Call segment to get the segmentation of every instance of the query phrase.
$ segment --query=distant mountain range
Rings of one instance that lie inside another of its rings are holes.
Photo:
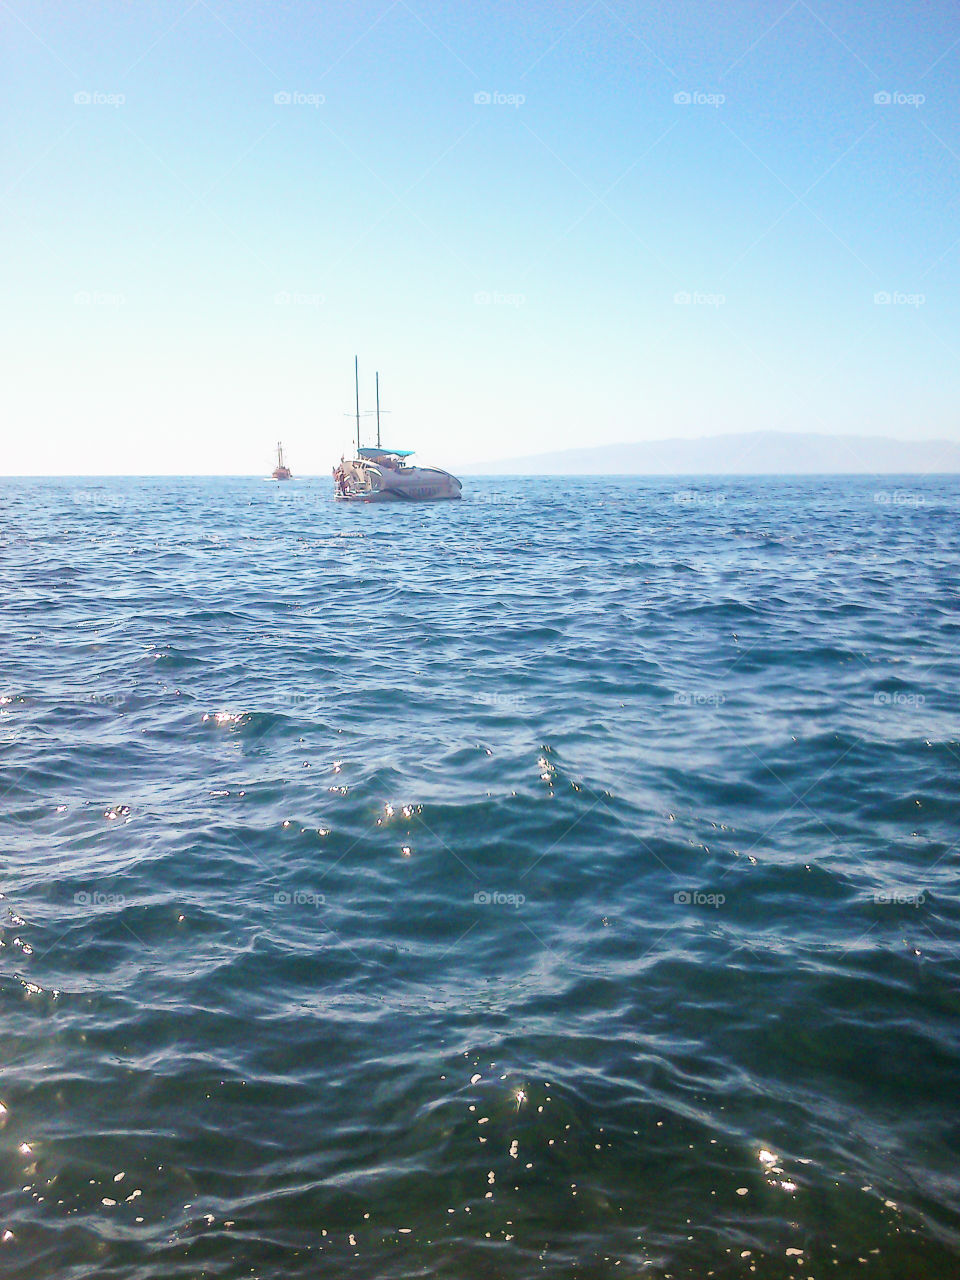
[[[585,447],[458,467],[459,473],[478,475],[587,474],[708,475],[877,474],[960,473],[960,443],[943,440],[909,441],[883,437],[761,431],[749,433]]]

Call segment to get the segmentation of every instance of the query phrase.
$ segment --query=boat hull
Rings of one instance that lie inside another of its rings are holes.
[[[420,497],[412,497],[391,492],[366,493],[362,492],[352,493],[339,493],[335,495],[337,501],[370,503],[394,503],[452,501],[460,501],[462,494],[442,494]]]
[[[449,473],[436,468],[376,466],[365,459],[357,459],[350,462],[344,461],[334,473],[336,499],[340,501],[371,502],[428,502],[461,500],[461,482]]]

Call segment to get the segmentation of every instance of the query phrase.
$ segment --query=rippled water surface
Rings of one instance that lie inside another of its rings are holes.
[[[355,509],[334,505],[327,480],[3,481],[0,749],[4,830],[0,912],[0,1271],[19,1278],[341,1277],[524,1280],[529,1277],[872,1277],[930,1280],[960,1276],[960,904],[957,879],[960,832],[960,531],[956,480],[468,480],[462,504]]]

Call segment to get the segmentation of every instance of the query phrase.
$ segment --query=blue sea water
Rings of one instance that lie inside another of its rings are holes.
[[[960,1276],[960,895],[960,502],[955,478],[468,480],[462,504],[360,508],[333,503],[329,480],[176,479],[10,480],[2,483],[0,1051],[0,1268],[7,1277],[163,1280],[249,1276],[464,1280],[615,1276],[939,1280]]]

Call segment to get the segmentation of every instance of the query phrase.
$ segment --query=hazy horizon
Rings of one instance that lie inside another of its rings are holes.
[[[618,441],[607,445],[574,448],[531,455],[515,455],[462,465],[461,473],[472,478],[519,476],[563,476],[679,478],[758,478],[890,476],[916,477],[960,474],[960,443],[943,439],[911,440],[883,437],[757,431],[752,433],[720,433],[687,438],[677,437],[640,442]],[[3,477],[35,479],[239,478],[270,479],[268,465],[257,471],[82,472],[48,471]],[[325,478],[330,470],[323,461],[319,465],[294,467],[293,479]],[[620,459],[620,466],[606,467],[609,457]],[[433,461],[414,455],[415,464]],[[734,452],[717,454],[718,445]],[[856,446],[862,441],[867,448],[861,454]]]

